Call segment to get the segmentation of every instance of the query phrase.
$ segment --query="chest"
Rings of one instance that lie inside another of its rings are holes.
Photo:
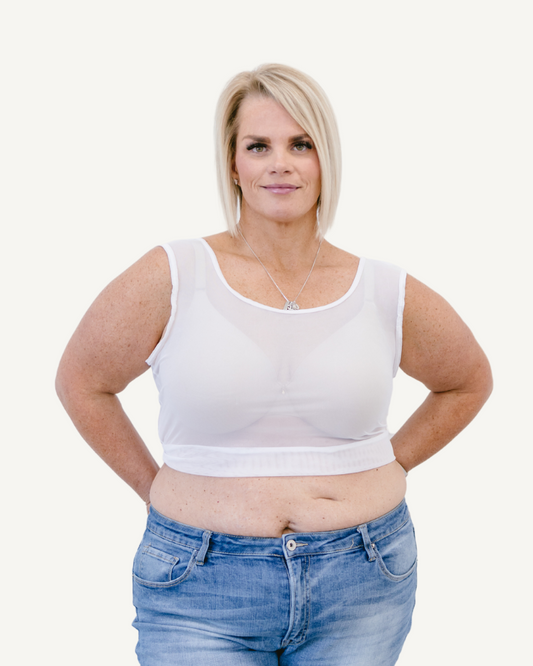
[[[242,287],[237,292],[201,243],[177,245],[184,252],[179,256],[175,316],[169,326],[153,369],[160,396],[163,419],[177,436],[189,431],[206,443],[222,446],[225,438],[234,445],[248,446],[252,439],[256,446],[279,446],[282,435],[286,446],[301,445],[312,441],[319,447],[338,438],[356,439],[369,436],[384,427],[399,350],[398,337],[398,269],[362,259],[352,283],[346,286],[348,273],[342,274],[341,296],[334,302],[329,297],[326,304],[288,312],[260,301],[251,279],[248,292]]]
[[[221,254],[218,258],[220,269],[229,286],[244,297],[272,308],[283,308],[285,301],[296,300],[300,309],[306,309],[322,307],[338,300],[348,292],[358,270],[359,259],[354,257],[340,265],[327,265],[316,266],[310,274],[309,267],[299,268],[295,267],[285,270],[272,268],[266,269],[255,260]]]
[[[280,431],[292,443],[316,439],[318,445],[324,436],[354,438],[384,425],[391,394],[395,348],[394,333],[386,327],[375,304],[366,302],[362,294],[343,307],[314,311],[290,313],[229,302],[225,305],[208,289],[196,293],[194,300],[175,322],[174,328],[160,359],[158,381],[163,400],[179,411],[182,423],[193,429],[218,437],[223,433],[247,432],[251,428],[267,441],[279,441]]]

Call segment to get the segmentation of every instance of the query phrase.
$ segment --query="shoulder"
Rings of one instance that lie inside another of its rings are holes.
[[[106,390],[115,393],[123,389],[127,383],[147,369],[145,361],[158,342],[170,315],[172,286],[168,259],[163,247],[156,247],[148,252],[111,282],[94,301],[83,318],[70,341],[62,361],[63,368],[69,367],[72,376],[77,375],[92,379]]]
[[[355,275],[361,262],[361,258],[334,245],[324,240],[321,247],[318,265],[325,268],[335,269],[335,272],[345,272],[350,275]]]
[[[229,232],[225,231],[220,233],[204,237],[203,239],[214,251],[219,252],[231,252],[235,251],[236,243],[236,239],[231,236]]]
[[[169,302],[171,290],[171,274],[167,252],[162,246],[157,246],[149,251],[122,273],[105,288],[99,298],[105,302],[112,301],[124,302],[133,299],[140,306],[149,302]]]
[[[464,334],[467,328],[463,321],[447,301],[441,296],[411,275],[406,275],[404,325],[404,333],[416,343],[418,347],[435,344],[444,340],[452,340],[454,336]]]
[[[325,259],[331,261],[331,263],[341,266],[352,266],[360,261],[359,257],[330,243],[324,239],[321,246],[320,255]]]
[[[406,280],[405,304],[403,319],[403,341],[400,367],[408,374],[423,382],[432,391],[446,391],[463,385],[468,382],[473,372],[488,365],[484,354],[467,325],[453,308],[445,299],[430,288],[409,274]]]

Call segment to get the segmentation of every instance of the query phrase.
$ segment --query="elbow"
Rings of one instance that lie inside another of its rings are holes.
[[[58,397],[63,406],[66,408],[69,402],[69,396],[72,391],[73,382],[62,358],[58,368],[55,379],[55,390]]]
[[[491,395],[493,388],[493,378],[490,363],[482,351],[474,363],[472,363],[460,382],[450,389],[443,392],[449,392],[461,397],[464,411],[469,414],[470,420],[480,411]]]
[[[64,408],[72,420],[86,413],[89,406],[98,403],[105,396],[114,396],[116,392],[110,391],[99,382],[95,380],[90,371],[85,369],[74,359],[70,358],[65,354],[60,363],[56,374],[55,383],[56,394]]]
[[[77,403],[83,400],[83,396],[87,393],[86,380],[83,375],[76,367],[76,364],[70,361],[64,356],[61,360],[56,374],[55,383],[55,391],[61,403],[69,415],[76,407]]]
[[[473,385],[470,392],[477,397],[477,410],[481,409],[492,393],[494,384],[490,363],[483,353],[483,357],[476,370],[473,377]]]
[[[482,371],[482,391],[484,398],[484,403],[489,398],[493,390],[494,384],[492,372],[490,364],[486,356],[484,354],[484,361]]]

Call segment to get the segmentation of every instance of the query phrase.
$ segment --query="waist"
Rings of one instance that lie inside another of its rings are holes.
[[[337,552],[344,547],[351,549],[363,546],[361,527],[365,525],[367,534],[372,542],[376,542],[397,530],[410,521],[410,515],[404,498],[398,505],[385,514],[371,521],[341,529],[303,532],[298,534],[298,539],[304,536],[306,543],[295,543],[307,547],[301,550],[292,546],[290,537],[262,537],[228,534],[206,530],[176,521],[165,516],[151,506],[147,526],[148,530],[170,541],[175,541],[193,548],[202,546],[209,542],[209,550],[219,551],[228,554],[264,554],[296,556],[302,554],[314,554],[332,552]]]
[[[314,476],[231,478],[201,476],[179,472],[164,465],[154,481],[151,491],[152,506],[160,513],[170,519],[209,531],[245,536],[278,538],[289,532],[329,531],[347,528],[376,519],[396,507],[405,496],[406,484],[404,472],[394,460],[387,465],[363,472],[330,476]]]

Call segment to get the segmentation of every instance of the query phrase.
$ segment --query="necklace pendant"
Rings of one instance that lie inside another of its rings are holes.
[[[299,310],[299,307],[297,303],[293,301],[289,301],[287,300],[283,308],[283,310]]]

